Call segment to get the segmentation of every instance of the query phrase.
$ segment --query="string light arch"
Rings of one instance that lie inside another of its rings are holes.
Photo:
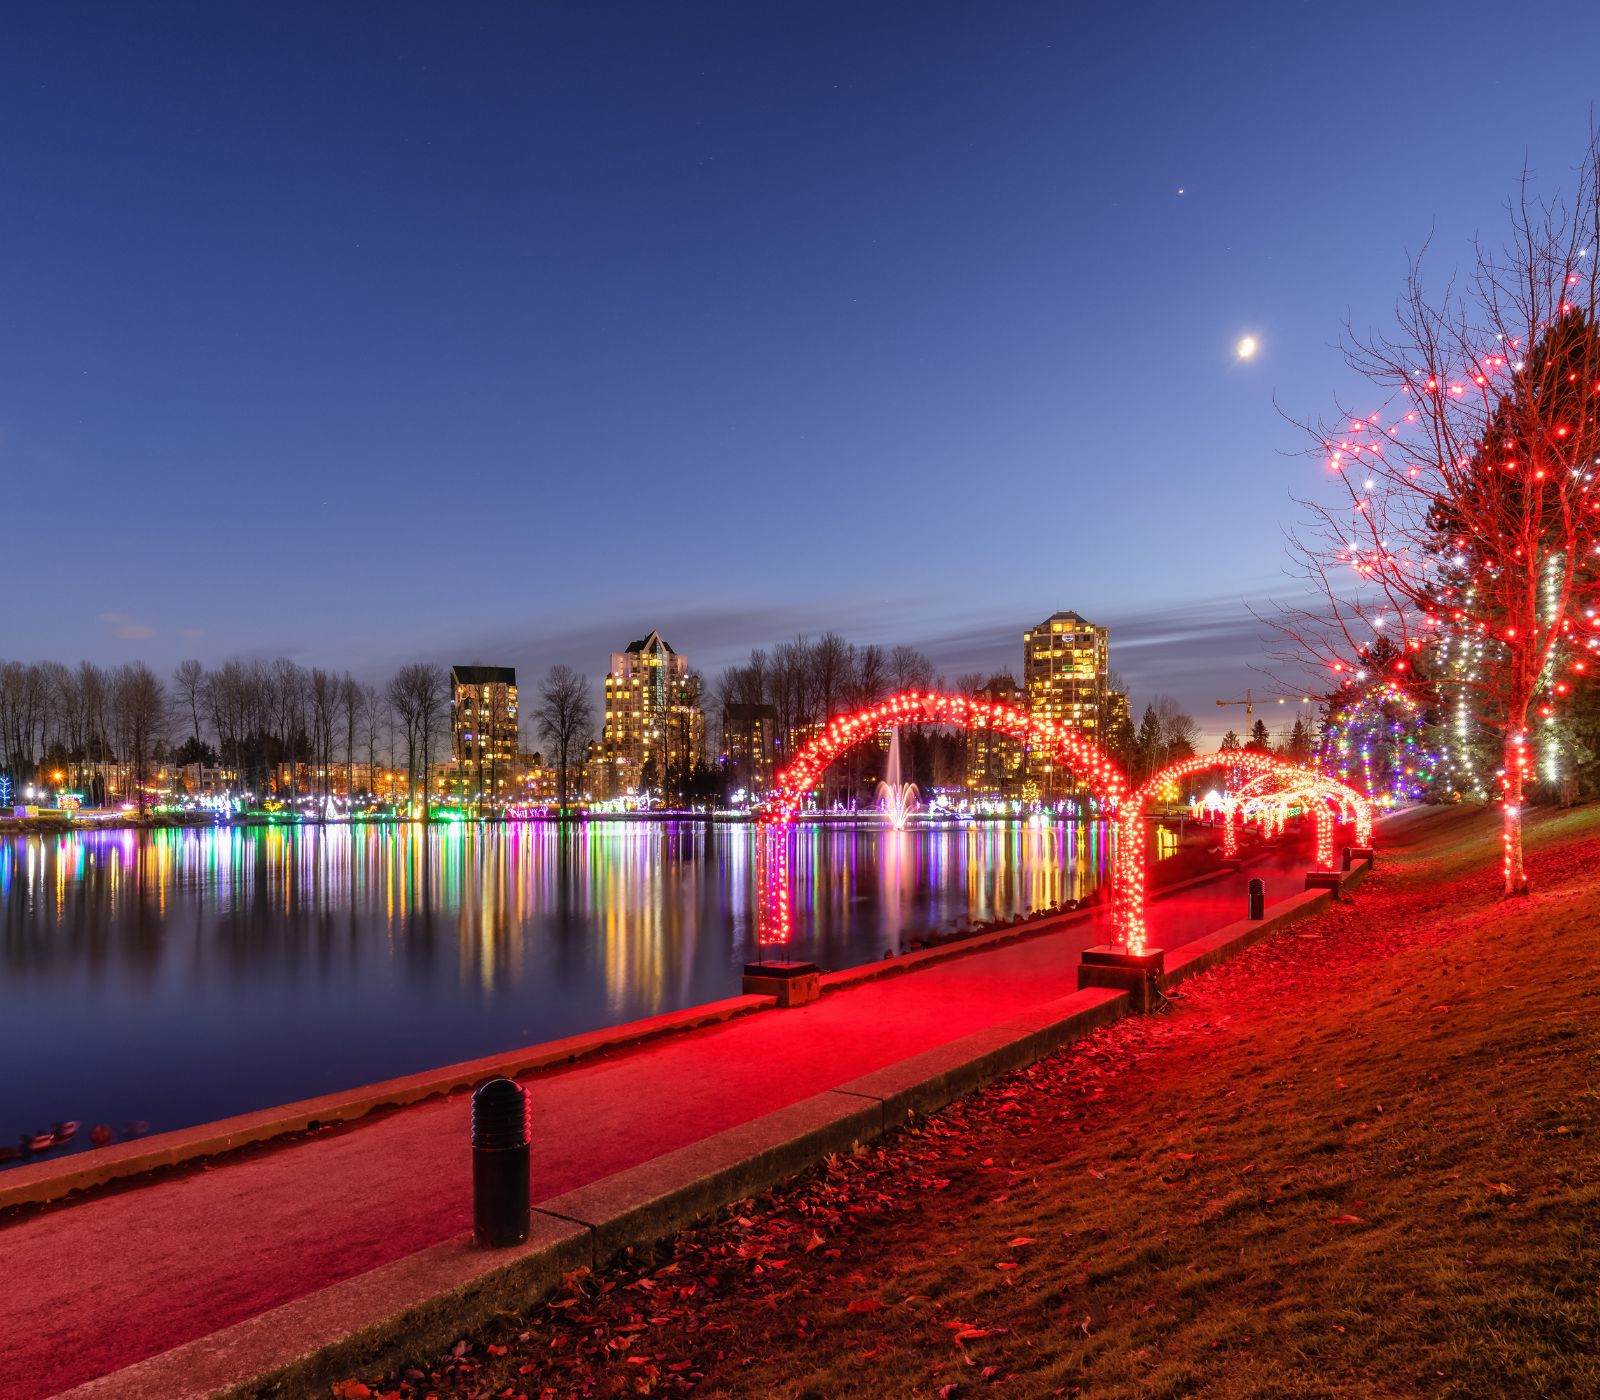
[[[1046,754],[1085,784],[1105,815],[1113,815],[1126,797],[1130,785],[1120,766],[1082,733],[1003,703],[938,692],[907,692],[831,720],[778,775],[775,795],[762,815],[762,830],[757,850],[761,884],[759,934],[763,946],[787,942],[793,931],[789,904],[788,831],[833,761],[884,731],[901,726],[922,725],[991,730],[1020,742],[1031,752]],[[1120,861],[1112,860],[1113,908],[1117,907]]]
[[[1322,774],[1255,751],[1233,748],[1182,759],[1158,771],[1120,803],[1117,813],[1116,869],[1113,880],[1113,923],[1116,942],[1135,953],[1145,952],[1147,933],[1144,914],[1146,865],[1144,819],[1151,797],[1167,784],[1213,770],[1228,770],[1242,788],[1257,783],[1315,797],[1317,809],[1328,812],[1329,804],[1339,803],[1354,819],[1358,846],[1371,845],[1372,804],[1356,790]],[[1238,793],[1225,799],[1224,853],[1229,853],[1230,839],[1236,852]],[[1332,816],[1329,812],[1325,845],[1332,850]],[[1319,855],[1324,838],[1319,824]]]

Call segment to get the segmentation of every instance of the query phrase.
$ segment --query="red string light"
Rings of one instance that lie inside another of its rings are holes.
[[[1048,756],[1084,783],[1108,816],[1114,814],[1128,791],[1128,782],[1119,765],[1082,734],[1048,718],[1041,718],[1002,703],[936,692],[905,692],[867,708],[831,719],[825,729],[802,748],[778,776],[776,794],[761,818],[775,844],[766,848],[769,868],[781,878],[782,914],[774,910],[760,920],[761,943],[786,942],[793,931],[788,907],[787,830],[820,784],[823,773],[837,757],[886,730],[907,725],[928,725],[993,730],[1019,741],[1031,752]],[[1120,908],[1118,862],[1112,862],[1113,908]],[[763,881],[762,908],[766,912],[780,896]]]

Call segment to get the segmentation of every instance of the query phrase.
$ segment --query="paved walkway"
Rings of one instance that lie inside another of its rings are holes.
[[[37,1400],[471,1229],[467,1143],[468,1095],[408,1108],[366,1124],[24,1218],[0,1230],[0,1398]],[[542,1200],[767,1113],[1075,991],[1079,950],[1107,937],[1099,918],[1050,934],[834,993],[806,1008],[748,1016],[536,1076],[529,1081],[535,1123],[534,1198]],[[1151,943],[1172,948],[1242,917],[1248,875],[1266,876],[1269,902],[1300,890],[1300,870],[1258,866],[1243,874],[1180,892],[1149,906]]]

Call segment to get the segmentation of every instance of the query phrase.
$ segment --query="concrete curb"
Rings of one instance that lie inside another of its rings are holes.
[[[357,1371],[377,1367],[401,1346],[417,1354],[446,1348],[465,1330],[497,1312],[528,1305],[560,1284],[564,1272],[590,1264],[592,1249],[587,1227],[535,1212],[529,1242],[515,1249],[492,1251],[477,1249],[468,1235],[448,1241],[63,1392],[73,1400],[203,1400],[211,1396],[264,1397],[327,1395],[330,1384]]]
[[[730,1203],[761,1192],[810,1168],[830,1153],[846,1152],[1032,1062],[1130,1012],[1127,993],[1088,988],[669,1153],[536,1204],[530,1242],[512,1251],[480,1251],[464,1235],[67,1391],[63,1400],[245,1400],[322,1393],[335,1379],[376,1371],[445,1346],[498,1311],[529,1306],[558,1285],[563,1273],[582,1264],[600,1268],[630,1248],[648,1247]],[[1322,890],[1278,900],[1262,922],[1241,921],[1174,951],[1166,979],[1168,986],[1204,970],[1281,928],[1331,906],[1331,893]]]
[[[1250,946],[1264,937],[1304,918],[1332,907],[1335,894],[1330,890],[1313,890],[1290,896],[1271,905],[1266,918],[1260,921],[1242,920],[1174,949],[1167,957],[1163,987],[1169,988],[1216,965]],[[1368,860],[1345,874],[1344,888],[1348,889],[1360,883],[1372,866]]]

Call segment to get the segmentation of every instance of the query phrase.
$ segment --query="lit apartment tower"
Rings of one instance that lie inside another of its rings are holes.
[[[518,694],[514,667],[460,666],[451,667],[451,703],[452,751],[459,779],[481,795],[503,796],[513,791],[519,768]]]
[[[1009,798],[1021,793],[1024,752],[1021,741],[997,730],[980,726],[967,733],[967,789],[972,796]],[[1011,674],[1001,672],[977,690],[975,698],[985,702],[1002,704],[1015,709],[1027,709],[1026,696]]]
[[[1050,719],[1081,732],[1096,741],[1108,690],[1109,629],[1094,626],[1072,611],[1057,612],[1024,634],[1024,684],[1030,713],[1039,718]],[[1047,789],[1070,785],[1062,775],[1053,775],[1054,763],[1048,754],[1030,754],[1030,777],[1046,780]]]
[[[699,705],[699,681],[684,659],[653,630],[645,638],[631,643],[623,653],[613,653],[605,687],[605,718],[602,741],[607,764],[608,796],[636,792],[647,786],[661,791],[672,777],[701,758],[704,720]]]
[[[771,790],[777,761],[779,716],[776,707],[767,704],[730,703],[724,706],[722,718],[723,757],[732,785],[755,795]]]

